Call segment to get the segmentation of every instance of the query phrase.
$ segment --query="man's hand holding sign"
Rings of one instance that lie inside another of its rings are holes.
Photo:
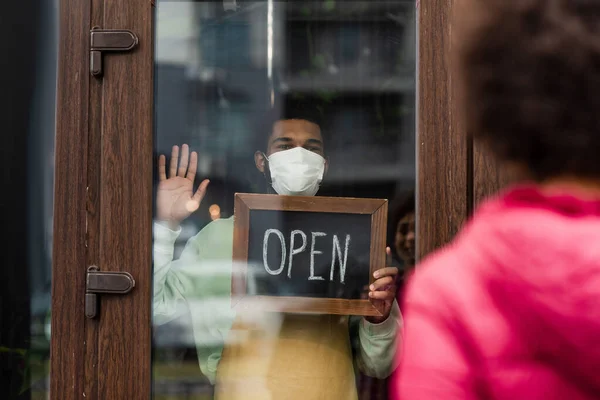
[[[371,199],[237,194],[235,204],[234,241],[234,260],[248,269],[239,276],[235,276],[232,285],[235,304],[257,307],[264,310],[370,316],[369,322],[380,323],[388,317],[395,298],[395,280],[399,269],[386,266],[385,237],[387,214],[387,200]]]
[[[386,320],[390,314],[397,292],[397,280],[399,269],[396,267],[389,266],[376,271],[372,274],[376,280],[369,287],[369,296],[373,301],[375,307],[382,310],[383,316],[366,317],[367,320],[372,323],[380,323]],[[387,265],[391,265],[391,250],[388,246],[386,249],[386,257]]]

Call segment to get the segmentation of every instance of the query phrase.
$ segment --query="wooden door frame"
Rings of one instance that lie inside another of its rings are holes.
[[[59,58],[57,82],[57,98],[53,232],[52,292],[50,399],[77,399],[87,392],[84,382],[85,356],[94,352],[95,344],[86,341],[85,320],[83,312],[87,255],[86,250],[86,208],[89,84],[88,69],[90,6],[88,2],[73,0],[61,0],[59,8]]]
[[[479,143],[474,143],[465,132],[462,110],[458,110],[453,91],[453,81],[450,69],[449,55],[451,48],[451,16],[454,0],[421,0],[417,15],[419,20],[417,119],[417,233],[417,261],[450,242],[472,214],[475,207],[483,200],[511,183],[513,178],[499,165]]]
[[[452,88],[453,84],[450,72],[449,57],[451,30],[450,22],[453,0],[421,0],[417,15],[419,23],[418,53],[417,138],[417,189],[416,193],[417,211],[417,259],[421,259],[428,254],[446,244],[453,238],[469,215],[472,206],[472,147],[464,132],[455,104]]]
[[[153,0],[61,0],[59,23],[59,66],[58,70],[53,268],[52,291],[51,379],[50,391],[52,399],[147,399],[151,389],[151,328],[152,162],[152,139],[153,63],[152,30]],[[136,288],[126,296],[103,296],[98,319],[87,319],[84,315],[86,268],[96,264],[102,271],[128,271],[136,281]],[[104,55],[104,77],[99,79],[90,75],[90,29],[95,26],[105,29],[129,29],[139,36],[139,45],[130,53]]]
[[[51,398],[65,400],[80,399],[85,392],[86,399],[147,399],[151,389],[152,186],[153,129],[153,0],[61,0],[57,112],[54,231],[52,295]],[[421,257],[450,241],[469,215],[474,197],[493,192],[501,181],[487,178],[492,172],[478,168],[485,164],[479,149],[475,151],[463,132],[453,101],[452,84],[447,57],[451,35],[450,14],[453,0],[429,0],[420,3],[418,11],[417,155],[417,256]],[[91,320],[84,317],[86,267],[96,264],[103,270],[130,272],[136,280],[136,289],[127,296],[102,297],[99,318]],[[104,56],[105,75],[101,81],[90,75],[90,29],[94,26],[109,29],[130,29],[139,36],[139,46],[131,53]],[[474,190],[474,157],[477,180]]]

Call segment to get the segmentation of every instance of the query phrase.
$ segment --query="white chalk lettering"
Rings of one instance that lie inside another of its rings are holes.
[[[315,276],[314,273],[315,273],[314,268],[314,256],[318,254],[322,254],[322,251],[315,250],[315,248],[316,238],[326,236],[326,233],[320,232],[312,232],[311,235],[311,241],[310,264],[310,275],[308,279],[309,280],[324,280],[324,278],[320,276]]]
[[[288,278],[291,278],[292,264],[293,260],[293,256],[302,252],[306,249],[307,241],[307,236],[303,231],[299,230],[295,230],[291,232],[290,247],[291,252],[290,252],[288,268]],[[296,235],[300,235],[302,238],[302,243],[301,247],[294,249],[295,237]]]
[[[267,229],[265,232],[263,242],[263,259],[264,267],[267,273],[271,275],[279,275],[283,270],[285,266],[286,252],[285,239],[283,235],[279,230],[275,229]],[[267,255],[268,251],[268,239],[271,234],[276,234],[280,240],[282,255],[279,269],[275,270],[271,270],[268,264],[268,259]]]
[[[292,230],[290,236],[290,244],[289,260],[287,257],[287,251],[285,238],[283,233],[277,229],[267,229],[264,234],[263,243],[263,262],[266,272],[271,275],[280,275],[283,271],[287,262],[287,277],[291,279],[294,256],[299,254],[307,250],[308,244],[307,235],[301,230]],[[343,252],[338,235],[333,235],[332,240],[332,244],[331,261],[329,278],[332,282],[336,274],[336,263],[339,270],[339,277],[340,283],[345,284],[345,279],[349,249],[351,242],[351,236],[346,234]],[[326,279],[323,276],[315,275],[315,257],[324,253],[316,247],[317,238],[328,236],[326,232],[311,232],[310,255],[309,274],[308,281],[322,281]],[[273,233],[279,240],[281,248],[281,261],[278,269],[274,270],[269,265],[268,250],[269,238]],[[299,243],[298,235],[301,239],[301,243]]]
[[[340,278],[340,282],[344,285],[348,251],[351,239],[350,235],[348,234],[345,241],[344,254],[343,261],[342,258],[342,254],[340,244],[337,235],[333,235],[332,255],[332,259],[330,273],[330,281],[333,281],[336,258],[339,258]]]

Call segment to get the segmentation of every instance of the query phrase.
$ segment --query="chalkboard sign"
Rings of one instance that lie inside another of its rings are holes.
[[[235,203],[233,257],[238,268],[232,279],[232,294],[234,307],[257,307],[265,311],[341,314],[348,315],[381,315],[381,311],[368,298],[368,285],[374,281],[373,272],[385,266],[385,238],[387,214],[387,200],[321,197],[306,197],[250,194],[236,194]]]

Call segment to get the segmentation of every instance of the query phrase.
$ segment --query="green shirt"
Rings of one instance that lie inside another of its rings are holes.
[[[219,360],[236,314],[231,307],[231,283],[233,267],[232,258],[233,234],[233,217],[211,222],[187,243],[179,259],[173,262],[174,244],[181,231],[173,231],[158,223],[154,223],[154,292],[153,305],[154,323],[159,325],[168,322],[181,315],[189,309],[192,318],[194,338],[196,344],[200,367],[203,373],[214,383]],[[394,302],[390,317],[380,324],[373,324],[360,317],[358,333],[360,344],[357,362],[360,368],[367,375],[379,378],[387,377],[395,367],[397,340],[402,324],[402,319],[397,303]],[[266,324],[270,321],[260,321]]]

